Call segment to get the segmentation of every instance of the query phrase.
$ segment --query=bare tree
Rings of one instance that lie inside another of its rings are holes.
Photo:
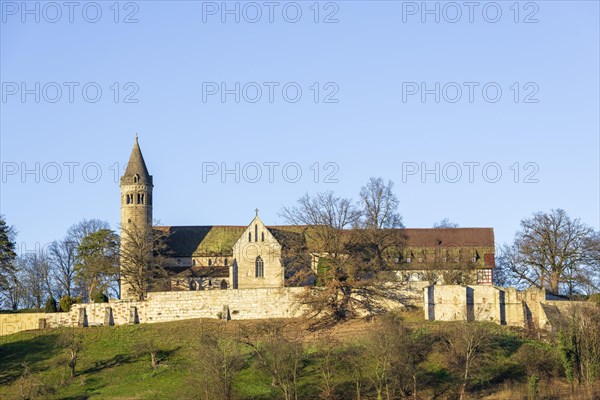
[[[302,342],[299,338],[291,338],[284,335],[284,324],[277,321],[269,321],[258,326],[257,331],[252,337],[246,337],[245,342],[254,349],[255,354],[258,359],[260,367],[264,370],[271,376],[273,384],[281,393],[285,400],[297,400],[298,396],[299,380],[305,368],[304,349]]]
[[[71,378],[74,378],[76,374],[76,367],[79,356],[83,348],[83,340],[82,336],[73,329],[67,329],[61,333],[58,339],[57,343],[58,347],[65,351],[67,358],[67,364],[69,368]]]
[[[196,357],[198,368],[194,378],[200,389],[199,392],[203,394],[206,400],[217,399],[230,400],[234,398],[234,390],[233,383],[235,379],[246,364],[246,352],[242,343],[234,338],[227,337],[222,329],[217,328],[214,332],[205,332],[201,337],[198,357]]]
[[[160,362],[159,357],[160,348],[156,341],[153,337],[145,338],[141,337],[137,339],[133,347],[135,352],[140,355],[148,355],[150,359],[150,365],[153,370],[157,368]]]
[[[491,328],[486,324],[482,323],[468,322],[462,322],[452,325],[448,330],[444,342],[446,348],[449,354],[449,359],[451,367],[460,375],[460,382],[459,397],[461,400],[465,398],[468,384],[472,374],[491,346],[493,335]]]
[[[546,213],[536,212],[533,217],[521,220],[521,230],[517,233],[513,244],[503,246],[502,256],[498,260],[501,268],[510,273],[518,282],[524,282],[537,287],[545,287],[557,294],[563,286],[572,294],[581,283],[589,284],[593,283],[588,280],[582,281],[588,275],[588,271],[598,264],[597,254],[593,251],[597,242],[597,235],[592,228],[585,225],[578,219],[572,220],[564,210],[559,209]]]
[[[459,226],[458,224],[451,221],[447,218],[445,218],[440,221],[436,223],[434,223],[433,228],[458,228]]]
[[[371,372],[368,375],[376,390],[378,398],[385,398],[390,399],[399,397],[406,398],[412,393],[415,400],[418,396],[418,382],[417,375],[419,364],[425,360],[431,349],[433,343],[429,335],[419,330],[410,330],[403,322],[398,313],[391,313],[385,314],[369,337],[364,359],[364,369]]]
[[[325,334],[316,342],[315,365],[320,377],[319,385],[321,390],[319,398],[326,400],[332,400],[336,398],[336,389],[339,383],[339,379],[341,374],[343,351],[342,353],[341,343],[332,336]]]
[[[52,242],[49,247],[48,252],[52,266],[52,271],[58,287],[58,297],[65,295],[70,297],[74,295],[73,291],[76,273],[75,268],[75,263],[77,244],[75,241],[67,237],[61,240]]]
[[[38,376],[37,376],[31,372],[29,365],[26,361],[22,363],[23,371],[19,379],[19,395],[22,400],[29,400],[41,398],[46,394],[46,389],[41,381]]]
[[[401,227],[401,217],[397,211],[398,200],[393,194],[391,181],[386,184],[381,178],[373,178],[360,190],[360,200],[357,206],[352,200],[337,196],[332,192],[320,193],[313,197],[306,195],[299,199],[296,207],[284,208],[282,215],[289,223],[302,228],[308,245],[299,249],[298,253],[309,252],[318,259],[317,270],[317,289],[307,291],[299,299],[306,307],[311,317],[320,317],[319,324],[335,323],[355,316],[363,312],[376,313],[383,311],[383,301],[395,296],[399,293],[393,286],[395,279],[390,270],[393,261],[401,251],[405,240],[403,233],[396,228]]]
[[[382,229],[390,229],[403,227],[402,218],[398,211],[399,201],[393,192],[393,182],[389,180],[386,184],[382,178],[370,178],[367,184],[360,189],[360,203],[362,218],[362,225],[367,228]]]
[[[382,178],[371,178],[365,187],[363,186],[360,192],[360,200],[359,204],[361,216],[354,228],[354,233],[352,237],[350,256],[356,258],[357,263],[364,264],[363,268],[370,272],[374,275],[391,270],[395,267],[395,262],[403,248],[406,238],[399,228],[403,228],[402,218],[398,211],[399,201],[393,192],[393,184],[390,180],[386,185]]]
[[[337,196],[332,192],[318,193],[315,197],[311,197],[307,194],[299,199],[296,207],[283,209],[282,216],[290,223],[304,228],[304,235],[312,247],[311,252],[321,258],[318,274],[322,288],[317,291],[308,291],[301,301],[308,306],[313,316],[328,316],[335,320],[345,319],[350,311],[350,306],[352,291],[352,279],[346,247],[348,240],[346,229],[355,225],[360,217],[360,213],[351,200]],[[304,252],[305,248],[299,248],[297,252]]]
[[[8,306],[9,309],[17,311],[25,295],[25,291],[18,272],[12,272],[7,275],[5,281],[0,287],[0,295],[4,300],[4,304]]]
[[[361,344],[354,343],[346,346],[343,350],[342,359],[345,370],[352,379],[355,391],[355,400],[362,400],[363,385],[367,371],[364,365],[364,358],[367,353],[367,348]]]
[[[97,219],[85,219],[71,226],[68,230],[66,235],[68,239],[76,243],[76,248],[80,244],[84,237],[94,232],[98,231],[102,229],[110,229],[110,224],[106,221],[101,220]]]
[[[284,208],[281,214],[290,224],[312,228],[304,233],[313,242],[315,250],[326,253],[332,258],[338,258],[345,254],[345,243],[343,230],[352,227],[360,219],[360,212],[351,200],[337,196],[332,192],[318,193],[314,198],[306,194],[298,200],[296,207]]]
[[[129,293],[121,293],[121,296],[127,296],[132,297],[138,300],[143,300],[150,289],[162,284],[167,276],[165,268],[166,259],[168,248],[166,244],[167,234],[162,230],[152,228],[146,229],[135,224],[131,223],[126,226],[121,227],[120,272],[123,285],[128,288]]]
[[[17,264],[20,271],[21,281],[26,295],[25,299],[28,307],[41,308],[47,298],[52,296],[52,278],[50,272],[50,263],[47,255],[42,249],[35,252],[23,254],[18,257]]]
[[[394,385],[393,366],[395,344],[393,336],[384,331],[379,329],[374,332],[369,338],[366,355],[364,357],[364,368],[370,372],[367,376],[372,383],[376,391],[378,400],[385,398],[389,399],[394,395],[395,389]]]

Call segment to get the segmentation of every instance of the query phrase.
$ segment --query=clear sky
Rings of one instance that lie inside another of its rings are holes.
[[[164,225],[247,225],[258,208],[266,224],[283,223],[277,212],[305,193],[332,190],[344,196],[355,196],[371,175],[394,181],[406,227],[428,227],[446,217],[464,227],[494,227],[498,243],[510,241],[524,216],[558,207],[599,229],[599,2],[595,1],[473,2],[333,1],[261,2],[142,1],[132,2],[18,2],[1,0],[0,60],[2,89],[0,124],[2,173],[0,211],[18,231],[18,240],[26,251],[62,237],[70,225],[84,218],[107,219],[116,230],[120,219],[117,170],[123,171],[137,133],[154,184],[154,216]]]

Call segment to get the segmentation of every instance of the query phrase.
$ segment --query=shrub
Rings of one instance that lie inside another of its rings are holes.
[[[80,299],[66,295],[62,297],[61,298],[59,302],[60,310],[64,312],[69,312],[71,308],[72,304],[78,303]]]
[[[562,369],[560,355],[556,347],[549,344],[537,341],[531,341],[523,344],[513,356],[513,360],[524,367],[528,377],[536,376],[540,379],[547,379],[556,377],[560,375]]]
[[[45,312],[48,313],[53,313],[58,311],[57,307],[57,303],[55,299],[51,296],[52,297],[48,298],[45,304]]]
[[[104,303],[108,302],[108,296],[105,294],[101,292],[98,292],[92,295],[92,302],[95,303]]]

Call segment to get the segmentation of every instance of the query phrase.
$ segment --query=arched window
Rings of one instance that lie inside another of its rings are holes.
[[[224,261],[224,265],[227,266],[228,266],[229,262],[228,263],[228,258],[225,258]]]
[[[212,259],[208,259],[208,266],[212,266]]]
[[[139,179],[139,175],[135,174],[137,175],[134,175],[133,180],[134,183],[138,183]]]
[[[251,242],[252,240],[252,234],[250,231],[248,234],[248,241]]]
[[[220,289],[225,290],[223,289],[227,289],[227,281],[226,283],[225,279],[223,279],[220,284]]]
[[[256,223],[255,226],[255,242],[258,242],[258,228]]]
[[[265,238],[264,232],[261,232],[261,241],[264,242]]]
[[[263,260],[259,255],[256,259],[255,264],[255,276],[258,277],[264,277],[264,264]]]

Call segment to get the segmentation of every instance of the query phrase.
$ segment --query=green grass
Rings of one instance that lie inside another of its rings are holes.
[[[193,361],[202,354],[194,347],[202,330],[214,325],[214,321],[191,320],[170,323],[112,327],[74,328],[76,332],[82,334],[84,345],[77,367],[77,377],[70,381],[68,369],[64,363],[65,351],[55,344],[62,330],[24,332],[0,338],[0,399],[19,398],[20,377],[23,372],[23,362],[27,363],[36,380],[45,386],[55,387],[54,392],[43,396],[50,399],[161,399],[168,397],[187,397],[185,389],[193,382]],[[269,399],[274,398],[268,377],[251,365],[243,371],[235,384],[244,398]],[[137,353],[134,349],[135,342],[152,338],[161,350],[159,367],[155,370],[151,368],[149,355]]]

